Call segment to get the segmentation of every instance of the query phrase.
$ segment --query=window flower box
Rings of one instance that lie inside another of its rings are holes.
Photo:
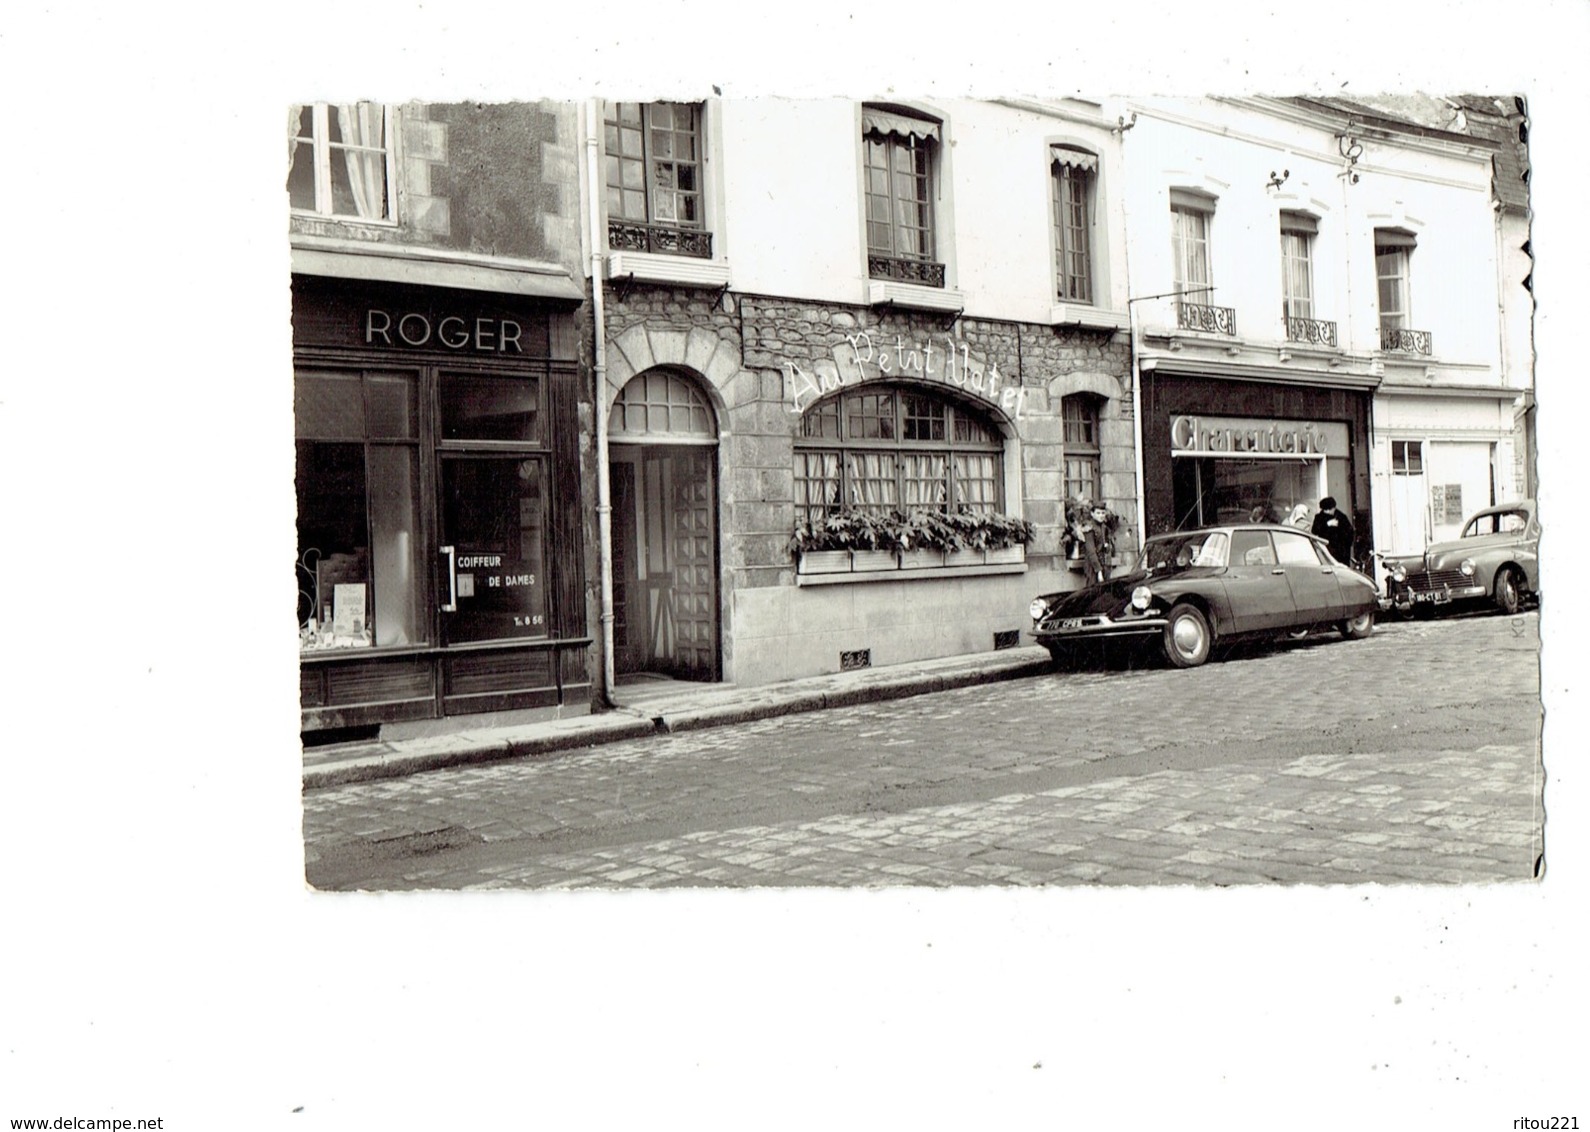
[[[893,570],[899,568],[898,552],[893,550],[870,550],[858,549],[850,552],[853,571],[858,572],[886,570]]]
[[[900,551],[900,567],[905,570],[942,567],[946,564],[944,552],[933,548],[916,548]]]
[[[851,553],[844,550],[833,550],[829,551],[805,551],[799,555],[798,572],[804,574],[818,574],[847,573],[852,571]]]

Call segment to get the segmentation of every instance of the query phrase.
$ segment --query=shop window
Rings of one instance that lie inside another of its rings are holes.
[[[1280,219],[1280,229],[1283,276],[1283,319],[1314,319],[1312,249],[1318,226],[1315,218],[1305,213],[1282,211]]]
[[[1054,145],[1051,149],[1053,219],[1055,240],[1057,294],[1060,301],[1092,304],[1093,300],[1092,227],[1098,160],[1097,155],[1068,146]]]
[[[291,209],[319,215],[373,221],[393,221],[392,166],[392,113],[382,105],[370,102],[351,104],[317,104],[294,106],[290,111],[288,187]]]
[[[606,202],[609,222],[609,243],[613,249],[711,257],[711,242],[706,227],[703,188],[702,104],[665,102],[648,103],[618,102],[607,104],[604,128]]]
[[[1063,491],[1068,500],[1101,501],[1100,451],[1099,438],[1100,399],[1087,393],[1063,397],[1061,404],[1063,433],[1064,471]]]
[[[1411,253],[1417,243],[1413,234],[1402,229],[1382,228],[1375,231],[1375,253],[1380,327],[1382,332],[1407,329],[1410,325],[1409,273]]]
[[[945,285],[943,264],[936,261],[936,240],[933,202],[940,140],[940,124],[905,112],[870,106],[863,109],[862,129],[869,276],[940,287]]]
[[[1173,189],[1171,193],[1174,287],[1180,304],[1206,305],[1211,301],[1212,279],[1210,256],[1210,231],[1215,202],[1213,197],[1188,190]]]
[[[295,414],[297,439],[298,615],[302,647],[306,650],[363,647],[395,647],[425,642],[422,623],[416,375],[408,372],[299,369],[295,374]]]
[[[1002,511],[1003,441],[997,429],[976,411],[933,393],[898,387],[870,386],[866,392],[843,392],[813,406],[803,415],[794,455],[796,521],[819,522],[828,515],[847,510],[885,514],[897,510],[947,510],[964,507],[983,514]]]
[[[1392,471],[1394,475],[1415,476],[1423,474],[1423,460],[1422,441],[1393,440],[1392,445]]]
[[[541,439],[540,428],[542,417],[542,384],[535,376],[500,377],[444,373],[440,383],[440,398],[442,437],[448,440],[535,442]]]

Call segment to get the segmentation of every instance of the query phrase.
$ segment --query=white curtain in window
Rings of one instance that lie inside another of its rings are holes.
[[[298,138],[300,134],[303,104],[295,104],[289,106],[289,124],[287,134],[289,141],[288,154],[290,167],[292,165],[296,152]]]
[[[947,460],[945,456],[934,454],[911,454],[903,456],[904,466],[905,505],[909,508],[926,508],[935,509],[943,507],[947,501]]]
[[[995,510],[998,502],[995,478],[995,458],[991,455],[967,454],[956,454],[955,459],[955,469],[956,503],[980,512]]]
[[[894,458],[892,454],[849,452],[846,456],[851,506],[883,511],[898,505]]]
[[[384,106],[374,103],[360,103],[353,105],[340,105],[336,107],[342,139],[349,146],[367,147],[374,152],[351,148],[344,151],[351,189],[360,218],[379,219],[385,216]]]

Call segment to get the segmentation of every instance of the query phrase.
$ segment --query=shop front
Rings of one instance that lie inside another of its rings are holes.
[[[589,703],[588,636],[584,595],[574,303],[476,291],[297,275],[293,279],[294,370],[298,539],[296,566],[303,730],[321,734],[457,715]]]
[[[1156,372],[1145,378],[1143,424],[1146,510],[1149,534],[1257,519],[1275,522],[1310,521],[1327,495],[1353,520],[1361,554],[1369,544],[1368,391]]]

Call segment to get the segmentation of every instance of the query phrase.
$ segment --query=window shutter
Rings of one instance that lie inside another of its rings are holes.
[[[1085,172],[1096,172],[1098,165],[1098,158],[1095,154],[1068,146],[1058,145],[1050,145],[1052,161],[1064,166],[1068,166]]]
[[[890,134],[940,141],[938,123],[896,112],[867,107],[863,111],[863,134],[878,133],[886,136]]]
[[[1317,236],[1318,224],[1317,218],[1307,213],[1283,210],[1280,214],[1280,230],[1284,233]]]

